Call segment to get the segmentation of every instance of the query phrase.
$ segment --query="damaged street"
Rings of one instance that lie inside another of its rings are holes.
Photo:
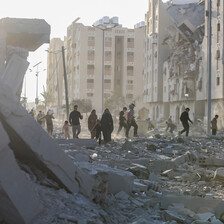
[[[34,174],[30,172],[25,176],[35,184],[35,190],[39,196],[44,207],[44,213],[31,223],[137,223],[173,223],[171,224],[180,223],[221,223],[224,221],[223,212],[224,205],[223,200],[224,162],[222,158],[224,145],[223,138],[195,137],[182,138],[169,136],[161,134],[155,136],[151,132],[152,136],[145,138],[137,138],[128,140],[122,139],[117,139],[111,144],[99,146],[94,142],[87,141],[86,146],[84,140],[81,139],[83,146],[78,146],[70,141],[62,140],[58,140],[61,149],[73,160],[74,164],[84,172],[91,176],[92,181],[98,186],[88,197],[80,193],[68,194],[65,190],[58,188],[56,184],[50,180],[42,177],[39,181],[36,179]],[[89,191],[90,183],[86,183],[83,187],[85,191]]]

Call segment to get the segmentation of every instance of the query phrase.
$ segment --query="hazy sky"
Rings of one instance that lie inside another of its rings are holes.
[[[1,2],[0,12],[1,18],[7,17],[24,18],[38,18],[45,19],[51,26],[51,38],[58,37],[63,38],[66,34],[66,28],[78,17],[82,18],[78,21],[86,25],[92,25],[97,20],[105,16],[119,16],[119,23],[123,25],[124,27],[133,28],[134,24],[144,20],[145,14],[148,9],[148,0],[65,0],[61,1],[51,0],[36,0],[38,1],[30,0],[6,0]],[[31,70],[33,66],[40,61],[42,61],[39,68],[40,69],[39,80],[39,93],[43,92],[43,85],[45,85],[46,71],[42,72],[46,68],[47,54],[46,50],[48,47],[47,43],[35,52],[30,54],[29,60]],[[29,101],[34,100],[36,92],[36,84],[35,73],[27,72],[26,76],[27,84],[27,96]]]

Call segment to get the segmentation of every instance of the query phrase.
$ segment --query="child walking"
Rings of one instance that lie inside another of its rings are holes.
[[[98,120],[97,118],[96,123],[92,131],[96,131],[96,136],[95,136],[99,143],[100,146],[101,142],[101,123],[99,119]]]
[[[65,139],[70,139],[69,128],[69,124],[67,120],[64,122],[63,128],[63,132],[64,132]]]

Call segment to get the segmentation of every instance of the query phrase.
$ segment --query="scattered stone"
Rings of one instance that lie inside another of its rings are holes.
[[[139,164],[137,164],[133,163],[131,167],[126,170],[132,173],[137,177],[141,179],[148,179],[149,177],[149,171],[146,167]]]

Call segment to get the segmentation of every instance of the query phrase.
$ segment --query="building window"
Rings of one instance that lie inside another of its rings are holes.
[[[95,51],[93,50],[88,50],[88,60],[94,60],[95,55]]]
[[[105,51],[105,56],[107,57],[111,57],[112,53],[111,51]]]
[[[129,38],[127,39],[128,43],[134,42],[134,38]]]
[[[87,97],[93,97],[94,94],[92,93],[87,93]]]
[[[94,79],[87,79],[87,83],[94,83]]]
[[[134,48],[134,38],[128,38],[127,41],[127,47],[130,48]]]
[[[132,76],[134,75],[134,67],[132,66],[127,66],[127,75]]]
[[[104,88],[109,90],[110,88],[111,90],[111,80],[109,79],[105,79],[104,82]]]
[[[218,23],[217,26],[217,30],[219,33],[220,29],[220,23]]]
[[[217,50],[216,53],[216,59],[219,59],[220,57],[220,50]]]
[[[220,5],[220,0],[217,0],[217,7],[221,6]]]
[[[94,87],[94,79],[87,79],[87,89],[93,89]]]
[[[111,75],[111,65],[105,65],[104,70],[105,75]]]
[[[110,79],[106,79],[105,78],[104,83],[111,83],[111,80]]]
[[[133,84],[133,80],[129,80],[127,81],[129,85],[132,85]]]
[[[134,57],[134,52],[127,52],[127,57]]]
[[[216,77],[216,84],[219,85],[220,85],[220,77]]]
[[[89,36],[88,39],[88,41],[95,41],[95,37],[93,36]]]

